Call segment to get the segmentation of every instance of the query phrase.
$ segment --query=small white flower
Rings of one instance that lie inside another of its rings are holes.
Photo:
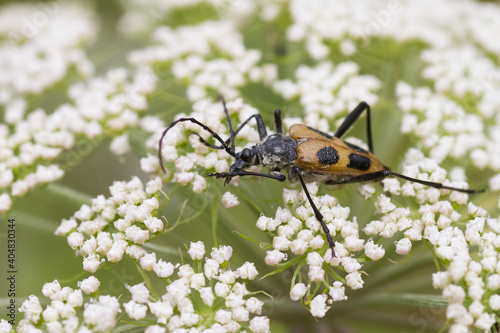
[[[83,245],[84,240],[84,236],[81,233],[77,232],[73,232],[67,237],[67,241],[71,248],[74,250],[78,249],[79,247]]]
[[[124,155],[125,154],[131,150],[131,148],[129,142],[128,136],[127,134],[123,134],[123,135],[118,136],[113,139],[110,145],[110,151],[114,154],[118,156]]]
[[[125,252],[125,249],[121,242],[115,242],[111,248],[106,254],[108,261],[113,262],[118,262],[122,259]]]
[[[342,265],[347,273],[350,273],[358,271],[361,267],[361,264],[354,258],[348,257],[344,257],[341,259]]]
[[[237,277],[237,273],[233,271],[229,270],[227,271],[225,271],[219,274],[218,278],[217,278],[220,282],[231,285],[231,284],[235,283]]]
[[[135,320],[139,320],[144,318],[146,316],[147,306],[140,304],[136,303],[133,300],[123,304],[125,310],[129,317]]]
[[[153,270],[156,265],[157,261],[156,260],[156,255],[153,251],[153,253],[147,253],[140,258],[140,264],[143,269],[147,271],[149,271]]]
[[[320,266],[323,264],[324,260],[319,253],[315,252],[309,252],[307,256],[307,264],[311,266]]]
[[[225,208],[231,208],[239,205],[239,201],[236,195],[232,194],[232,193],[228,191],[224,193],[222,197],[222,202]]]
[[[89,294],[96,292],[100,285],[100,281],[96,278],[93,275],[88,278],[78,282],[78,286],[84,293]]]
[[[262,316],[257,316],[251,319],[250,321],[250,325],[249,326],[250,330],[254,333],[266,333],[270,332],[270,327],[269,318]]]
[[[46,308],[43,312],[43,318],[47,323],[48,324],[57,320],[58,320],[59,316],[58,310],[49,305]]]
[[[365,253],[367,257],[375,261],[380,259],[385,255],[385,251],[380,244],[376,244],[371,240],[369,240],[365,245]]]
[[[286,237],[282,236],[278,236],[273,238],[273,247],[275,250],[282,251],[287,251],[291,243]]]
[[[293,301],[297,301],[305,295],[308,289],[308,288],[305,284],[301,283],[296,283],[290,291],[290,297]]]
[[[329,294],[334,302],[347,300],[347,296],[345,296],[345,288],[341,281],[335,281],[329,291]]]
[[[311,281],[319,282],[324,280],[325,271],[320,267],[322,266],[309,266],[309,270],[308,275]]]
[[[376,206],[377,210],[378,210],[383,213],[388,213],[396,208],[396,206],[392,203],[390,198],[382,194],[378,196]]]
[[[443,297],[450,303],[462,303],[465,298],[466,295],[464,289],[458,285],[450,284],[445,287],[443,291]]]
[[[151,325],[147,327],[146,328],[144,332],[147,333],[166,333],[166,328],[158,325]]]
[[[296,204],[300,201],[299,197],[299,193],[297,190],[283,189],[283,200],[285,204],[292,205]]]
[[[219,263],[216,261],[212,259],[206,259],[206,261],[204,265],[204,270],[205,276],[209,279],[211,279],[215,277],[219,272]]]
[[[245,300],[244,300],[242,295],[239,295],[235,293],[231,292],[225,298],[225,305],[230,308],[234,308],[233,309],[244,305],[245,304]]]
[[[353,252],[362,250],[364,247],[366,253],[366,245],[363,244],[364,240],[357,237],[359,236],[356,235],[352,235],[345,237],[344,244],[345,248]]]
[[[221,264],[228,261],[231,258],[232,254],[232,247],[223,245],[218,248],[213,248],[211,255],[212,259],[213,259],[218,262],[217,263]]]
[[[164,226],[162,221],[156,217],[151,217],[144,220],[144,223],[148,229],[151,233],[156,233],[162,231]]]
[[[199,289],[200,296],[202,300],[206,305],[211,306],[212,306],[213,303],[215,299],[215,297],[212,291],[212,288],[208,287],[204,287]]]
[[[349,273],[346,277],[346,283],[352,290],[361,289],[363,286],[364,282],[361,277],[361,274],[358,272],[351,272],[353,273]]]
[[[256,225],[258,226],[256,227],[263,231],[268,230],[273,231],[267,228],[271,223],[273,219],[265,216],[263,215],[261,215],[257,221]]]
[[[286,254],[283,253],[277,250],[272,250],[274,251],[267,251],[266,254],[265,261],[267,265],[271,266],[275,266],[281,262],[281,261],[286,260]]]
[[[253,280],[258,274],[258,272],[253,263],[246,261],[242,266],[237,269],[237,273],[238,273],[240,278],[246,280]]]
[[[141,283],[133,286],[126,286],[130,293],[131,293],[132,299],[134,301],[138,303],[146,303],[148,300],[149,296],[149,292],[148,288],[143,284],[145,283]]]
[[[206,189],[207,185],[206,178],[199,175],[195,175],[192,184],[194,193],[201,193]],[[231,207],[227,207],[225,208],[229,208]]]
[[[146,254],[146,251],[141,247],[137,245],[127,246],[125,253],[126,252],[127,256],[128,254],[132,259],[136,260],[140,260],[139,259]]]
[[[295,254],[300,255],[304,254],[307,250],[309,245],[308,241],[305,241],[301,239],[294,239],[290,244],[290,250]]]
[[[172,316],[173,312],[173,306],[168,302],[161,301],[159,302],[152,302],[148,303],[151,313],[157,317],[159,323],[165,324],[168,319]]]
[[[249,312],[257,314],[261,314],[262,308],[264,304],[264,302],[254,297],[250,297],[250,298],[246,300],[245,305]]]
[[[225,298],[230,292],[230,286],[226,284],[219,282],[217,282],[214,288],[215,295],[218,297],[220,297]]]
[[[47,297],[52,299],[53,296],[57,293],[61,291],[61,286],[57,280],[52,281],[54,282],[49,283],[45,283],[42,289],[42,291],[43,295]]]
[[[128,240],[132,241],[137,244],[144,244],[149,238],[149,231],[147,230],[143,230],[139,227],[134,225],[132,225],[125,230],[125,238]]]
[[[31,321],[31,322],[38,323],[41,314],[43,310],[42,306],[40,304],[39,300],[36,296],[32,295],[26,300],[25,300],[19,309],[19,311],[24,313],[25,318]]]
[[[201,241],[199,241],[195,243],[191,242],[190,249],[189,247],[188,253],[193,260],[202,260],[205,254],[205,247],[203,242]]]
[[[100,262],[94,255],[90,255],[86,257],[84,257],[83,262],[83,268],[84,270],[89,272],[92,273],[96,272],[100,264]]]
[[[500,289],[500,274],[492,274],[494,275],[490,275],[487,280],[487,288],[491,290],[495,290]],[[497,270],[498,272],[498,269]]]
[[[249,320],[249,311],[242,306],[241,306],[234,308],[232,311],[232,318],[236,321],[240,322],[244,322]]]
[[[500,295],[497,294],[495,295],[490,296],[489,301],[489,305],[492,310],[496,311],[500,310]]]
[[[189,279],[193,274],[195,274],[193,267],[187,264],[183,265],[178,268],[178,271],[177,275],[181,278],[185,278]]]
[[[400,255],[407,255],[411,249],[412,248],[412,244],[410,240],[411,239],[404,237],[406,238],[399,239],[401,240],[395,242],[396,246],[396,253]]]
[[[475,321],[474,325],[475,327],[481,330],[488,331],[494,325],[496,321],[495,316],[494,314],[484,313]]]
[[[224,324],[222,325],[229,323],[231,320],[231,311],[221,309],[216,311],[214,319],[221,324]]]
[[[320,318],[324,317],[326,313],[330,307],[326,306],[327,295],[323,294],[322,294],[315,296],[311,301],[311,306],[310,304],[311,310],[311,314],[315,317]]]

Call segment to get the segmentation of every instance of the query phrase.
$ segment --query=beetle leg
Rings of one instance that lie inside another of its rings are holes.
[[[372,138],[371,131],[370,107],[365,101],[359,103],[359,104],[345,119],[341,125],[337,130],[334,135],[335,137],[340,138],[344,135],[347,130],[351,127],[365,109],[367,112],[366,122],[367,128],[367,138],[369,150],[372,154],[373,152]]]
[[[274,112],[275,130],[277,134],[279,134],[283,135],[283,128],[282,123],[281,110],[277,109]]]
[[[220,150],[225,148],[222,146],[213,145],[205,141],[198,133],[193,131],[193,132],[190,133],[190,135],[195,135],[197,136],[199,141],[206,146],[212,148],[212,149],[216,149]],[[229,142],[229,140],[226,140],[226,146]]]
[[[218,95],[218,99],[222,102],[225,114],[227,119],[230,135],[230,140],[231,144],[230,149],[232,153],[230,155],[234,156],[235,152],[234,134],[231,121],[228,110],[227,109],[225,101],[222,95]]]
[[[389,176],[397,177],[408,181],[415,182],[421,184],[439,189],[444,189],[473,194],[478,193],[484,192],[484,190],[464,189],[453,187],[447,186],[440,183],[422,180],[410,177],[394,172],[390,170],[383,170],[374,172],[360,175],[352,176],[346,176],[338,179],[332,180],[326,182],[327,185],[336,185],[352,183],[357,183],[361,182],[381,180]]]
[[[290,170],[296,173],[300,181],[304,191],[314,213],[316,218],[320,223],[325,234],[331,251],[332,257],[335,257],[335,252],[334,250],[335,244],[331,236],[329,229],[323,219],[323,216],[318,209],[314,203],[311,197],[303,179],[301,174],[301,170],[298,166],[293,166]]]
[[[179,122],[184,122],[189,121],[193,123],[198,125],[211,134],[215,139],[221,143],[224,150],[231,156],[235,157],[235,153],[222,139],[219,135],[204,124],[200,122],[194,118],[180,118],[169,125],[163,132],[159,141],[158,156],[160,161],[160,165],[163,171],[166,172],[163,164],[163,160],[161,155],[162,149],[163,139],[169,130]]]
[[[255,118],[257,123],[257,129],[259,133],[259,137],[262,142],[267,136],[267,131],[263,120],[261,115],[259,114],[254,114],[247,119],[242,123],[239,126],[234,132],[234,136],[236,136],[240,131],[251,119]],[[213,149],[226,149],[222,146],[212,145],[206,142],[199,134],[195,132],[191,132],[190,134],[193,134],[198,136],[200,142],[209,147]],[[225,141],[226,146],[230,143],[230,138]]]
[[[277,180],[281,182],[286,181],[286,177],[283,173],[268,174],[252,172],[241,170],[240,171],[232,172],[211,173],[207,174],[207,177],[214,177],[217,179],[222,178],[226,178],[226,180],[225,184],[229,183],[232,177],[239,176],[257,176],[269,178]]]

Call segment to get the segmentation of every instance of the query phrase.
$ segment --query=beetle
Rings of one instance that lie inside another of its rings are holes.
[[[224,99],[218,96],[223,105],[228,124],[230,137],[224,141],[219,135],[204,124],[193,118],[181,118],[171,123],[164,131],[160,139],[158,155],[162,170],[166,172],[163,163],[161,153],[163,139],[169,130],[178,123],[189,121],[209,132],[221,145],[213,145],[207,142],[196,132],[190,133],[198,136],[201,143],[213,149],[224,150],[235,159],[228,172],[209,173],[206,177],[225,178],[224,185],[228,184],[234,176],[256,176],[270,178],[282,182],[286,180],[286,176],[280,170],[287,170],[289,180],[293,183],[300,182],[309,203],[326,236],[332,255],[335,256],[334,248],[335,244],[322,215],[314,203],[305,183],[315,181],[333,185],[382,180],[387,177],[396,177],[439,189],[444,189],[473,194],[485,191],[484,190],[464,189],[447,186],[439,183],[412,178],[392,171],[376,158],[373,153],[370,113],[370,107],[366,102],[362,102],[352,111],[348,115],[333,136],[302,124],[295,124],[290,127],[288,135],[284,134],[280,109],[274,111],[275,134],[268,135],[264,122],[260,114],[252,115],[233,131],[231,120]],[[368,151],[341,139],[359,117],[366,110],[366,127]],[[252,119],[256,120],[260,143],[236,153],[235,137],[240,131]],[[269,168],[269,174],[248,171],[244,170],[250,167],[259,165]]]

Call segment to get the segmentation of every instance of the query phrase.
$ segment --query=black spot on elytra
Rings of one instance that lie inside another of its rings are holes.
[[[366,153],[368,152],[364,149],[360,147],[345,141],[344,141],[347,146],[352,149],[360,152]]]
[[[337,163],[339,159],[339,155],[336,149],[332,147],[325,147],[319,150],[318,151],[316,155],[321,165],[332,165]]]
[[[369,158],[360,154],[352,153],[348,156],[349,158],[349,163],[347,167],[363,171],[365,171],[369,169],[371,165],[371,162]]]
[[[329,139],[332,140],[333,138],[332,136],[326,133],[321,131],[308,126],[307,128],[319,134],[324,137]]]

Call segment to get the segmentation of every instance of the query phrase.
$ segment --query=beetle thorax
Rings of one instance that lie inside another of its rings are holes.
[[[255,146],[257,152],[257,156],[259,164],[274,170],[280,170],[294,164],[297,157],[296,149],[297,145],[297,141],[288,136],[284,136],[280,134],[275,134],[268,137],[262,143]]]

